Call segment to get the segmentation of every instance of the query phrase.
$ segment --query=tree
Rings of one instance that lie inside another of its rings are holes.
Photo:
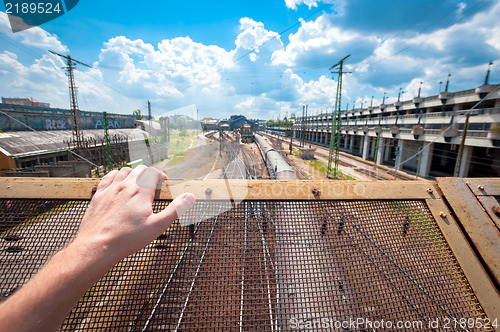
[[[177,126],[179,130],[181,130],[186,129],[187,121],[185,118],[178,118],[176,122],[177,122]]]
[[[141,120],[143,117],[140,109],[137,109],[133,111],[133,115],[135,115],[137,120]]]

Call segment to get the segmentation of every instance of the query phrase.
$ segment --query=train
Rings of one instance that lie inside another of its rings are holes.
[[[252,143],[253,141],[253,129],[251,124],[243,124],[241,128],[241,142],[244,143]]]
[[[293,168],[278,151],[277,151],[268,143],[264,140],[263,136],[255,134],[255,140],[258,145],[269,172],[272,178],[280,180],[300,180],[300,178],[296,171]]]

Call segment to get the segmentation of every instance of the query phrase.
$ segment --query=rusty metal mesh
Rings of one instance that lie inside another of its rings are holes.
[[[166,232],[140,252],[123,260],[88,291],[64,322],[61,330],[118,330],[122,331],[185,330],[240,330],[253,331],[296,330],[302,327],[335,330],[334,324],[351,320],[406,322],[421,322],[425,330],[430,321],[476,318],[486,318],[483,311],[424,202],[416,201],[245,201],[232,208],[230,202],[200,201],[188,212],[191,216],[226,211],[217,216],[190,227],[181,228],[177,222]],[[11,294],[34,274],[50,256],[73,237],[89,202],[83,201],[2,200],[0,204],[0,274],[0,292],[3,300]],[[163,208],[166,202],[155,202],[155,210]],[[372,330],[364,326],[354,328],[349,330]]]

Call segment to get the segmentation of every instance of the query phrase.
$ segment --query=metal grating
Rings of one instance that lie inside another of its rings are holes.
[[[379,324],[384,321],[386,330],[396,329],[398,322],[409,324],[404,330],[427,330],[431,321],[440,320],[439,328],[456,319],[487,318],[425,203],[411,200],[387,201],[366,201],[245,201],[233,207],[230,202],[198,201],[187,217],[223,213],[197,224],[192,233],[188,227],[181,228],[177,222],[165,233],[140,252],[125,259],[88,291],[63,324],[62,330],[172,331],[201,330],[291,331],[296,330],[341,330],[338,324],[355,321],[362,325],[348,325],[349,330],[381,330]],[[75,233],[89,202],[83,201],[0,200],[0,262],[0,292],[3,299],[7,297],[30,278],[52,254],[67,243]],[[164,207],[165,202],[154,202],[156,210]]]

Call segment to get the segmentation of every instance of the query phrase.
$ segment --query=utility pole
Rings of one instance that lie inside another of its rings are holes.
[[[72,113],[72,121],[73,126],[72,130],[73,134],[73,139],[76,144],[76,148],[81,154],[83,147],[83,135],[81,125],[80,111],[78,106],[77,93],[77,88],[75,82],[73,70],[74,70],[77,64],[79,64],[90,68],[90,66],[86,64],[73,59],[69,55],[65,56],[55,52],[49,50],[49,52],[62,58],[66,60],[66,67],[63,67],[66,71],[69,86],[70,106]]]
[[[220,123],[219,124],[219,157],[222,157],[222,127]]]
[[[149,133],[150,137],[153,137],[152,119],[151,108],[151,104],[149,100],[148,102],[148,111],[149,127]]]
[[[168,116],[167,119],[167,143],[170,143],[170,121]]]
[[[111,149],[109,135],[109,124],[108,119],[107,112],[103,112],[104,126],[105,149],[105,163],[106,169],[107,171],[111,171],[112,166],[112,162]]]
[[[466,119],[464,124],[464,128],[462,134],[461,141],[459,149],[457,156],[456,166],[454,172],[454,177],[459,177],[463,155],[463,151],[465,146],[465,143],[468,127],[470,115],[470,112],[466,112]],[[490,68],[493,63],[494,62],[490,61],[488,67],[486,75],[484,84],[488,84],[490,73]],[[479,98],[483,99],[486,95],[486,94],[482,95],[481,93]],[[482,108],[482,103],[481,101],[480,107]]]
[[[303,105],[302,120],[302,134],[300,147],[304,147],[305,137],[305,105]]]
[[[327,177],[330,177],[332,170],[331,171],[332,161],[334,162],[333,178],[337,178],[339,161],[340,139],[341,108],[342,80],[344,73],[348,73],[343,71],[343,64],[346,59],[351,55],[349,54],[338,62],[338,63],[332,66],[329,70],[335,69],[338,65],[338,71],[333,73],[338,73],[338,79],[336,97],[335,106],[332,115],[332,124],[330,140],[329,158],[328,165],[327,173]]]

